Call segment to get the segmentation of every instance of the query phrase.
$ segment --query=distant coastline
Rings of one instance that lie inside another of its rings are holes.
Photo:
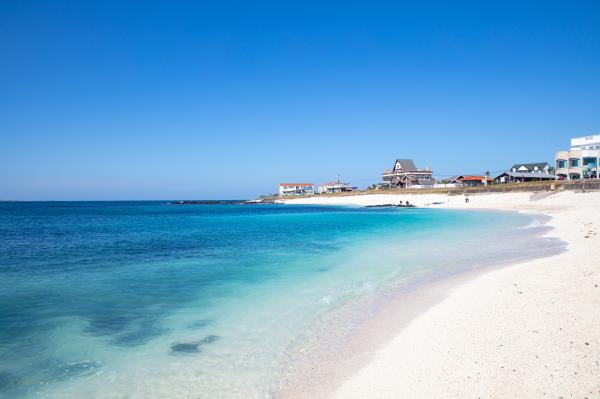
[[[255,200],[182,200],[174,202],[169,202],[168,205],[246,205],[269,204],[275,204],[276,202],[271,199],[259,199]]]

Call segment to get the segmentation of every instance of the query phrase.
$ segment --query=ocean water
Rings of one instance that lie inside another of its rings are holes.
[[[427,209],[335,207],[288,205],[170,205],[165,202],[42,202],[34,203],[0,203],[0,398],[269,398],[281,378],[282,362],[288,357],[292,342],[321,314],[332,311],[351,298],[374,292],[386,284],[414,284],[495,262],[542,254],[545,243],[529,217],[513,213],[456,211]]]

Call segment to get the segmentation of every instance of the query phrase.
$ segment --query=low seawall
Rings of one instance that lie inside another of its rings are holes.
[[[588,180],[564,181],[551,181],[498,184],[494,184],[486,186],[419,189],[404,188],[398,189],[360,190],[349,192],[310,195],[306,196],[294,196],[289,198],[334,197],[341,197],[363,195],[383,194],[396,195],[403,195],[410,194],[414,195],[425,194],[439,194],[456,195],[473,194],[496,193],[523,192],[556,191],[561,191],[565,190],[574,191],[593,191],[600,190],[600,179],[592,179]],[[262,197],[271,200],[281,200],[281,197],[274,196],[272,197]]]

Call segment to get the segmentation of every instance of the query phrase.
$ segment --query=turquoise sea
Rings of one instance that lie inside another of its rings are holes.
[[[457,211],[429,209],[336,207],[291,205],[172,205],[165,202],[25,202],[0,204],[0,398],[269,398],[279,380],[293,341],[311,329],[311,322],[324,313],[331,312],[350,299],[377,292],[378,288],[392,284],[405,286],[497,262],[545,254],[544,244],[552,245],[531,217],[514,213]]]

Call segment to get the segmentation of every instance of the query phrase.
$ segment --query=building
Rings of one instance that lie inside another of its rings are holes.
[[[315,186],[311,183],[281,183],[279,186],[279,196],[292,196],[307,195],[311,195],[315,193]]]
[[[331,182],[322,184],[318,188],[318,194],[328,193],[332,193],[349,192],[356,190],[358,188],[352,186],[348,183],[341,182],[339,176],[336,182]]]
[[[416,183],[406,187],[416,189],[435,188],[436,184],[435,185],[435,180],[431,179],[419,179]]]
[[[493,183],[493,179],[487,176],[479,175],[458,175],[460,176],[455,176],[449,179],[444,180],[443,183],[448,184],[453,184],[457,186],[465,186],[469,187],[487,185]]]
[[[595,135],[573,138],[571,140],[571,150],[600,150],[600,134]]]
[[[569,180],[580,179],[599,178],[600,154],[600,135],[593,135],[591,136],[571,138],[571,149],[567,151],[558,151],[555,156],[556,166],[556,173],[559,179],[564,179]]]
[[[507,171],[495,177],[495,181],[500,184],[505,183],[541,181],[555,180],[554,168],[550,166],[547,162],[538,162],[536,163],[529,163],[515,164]]]
[[[426,169],[418,169],[412,160],[408,159],[397,159],[394,164],[392,170],[385,170],[382,175],[383,182],[382,186],[386,188],[408,188],[413,186],[417,186],[414,188],[419,188],[432,186],[435,182],[432,178],[432,173],[428,166]]]
[[[510,171],[514,173],[516,172],[527,173],[538,173],[553,174],[554,170],[547,162],[540,162],[536,163],[515,164],[511,167]]]

